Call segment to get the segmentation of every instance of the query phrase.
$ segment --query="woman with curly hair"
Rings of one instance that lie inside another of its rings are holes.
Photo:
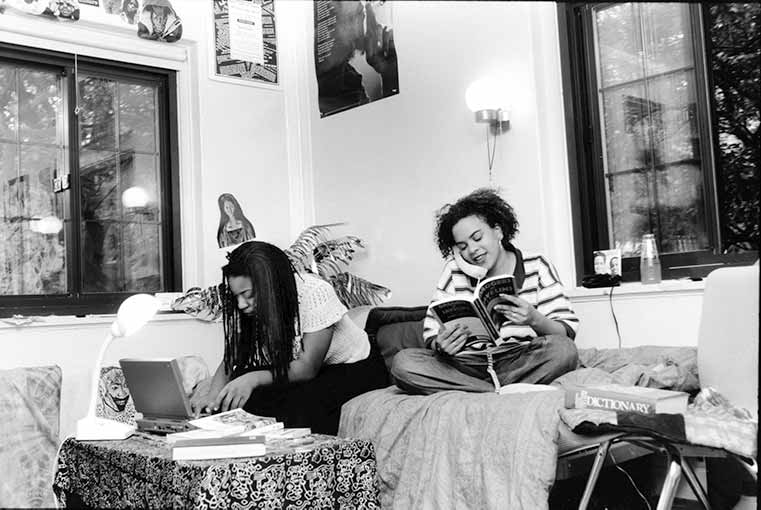
[[[500,337],[495,346],[473,349],[465,344],[471,334],[466,328],[442,326],[429,307],[425,320],[423,336],[427,348],[406,349],[397,353],[393,361],[392,374],[400,388],[412,393],[427,394],[445,390],[484,392],[499,390],[502,385],[519,382],[539,384],[548,384],[561,375],[576,368],[578,357],[573,339],[578,328],[578,319],[573,311],[554,266],[543,255],[523,253],[511,243],[518,230],[518,222],[512,207],[492,189],[479,189],[442,208],[437,217],[436,241],[446,263],[431,302],[455,296],[472,296],[480,279],[501,275],[514,275],[517,296],[501,295],[505,303],[496,305],[494,309],[499,315]]]
[[[286,253],[273,245],[258,241],[247,241],[228,254],[228,263],[222,268],[223,280],[221,287],[225,346],[223,359],[213,377],[208,390],[191,398],[193,411],[224,411],[241,407],[255,415],[276,417],[288,427],[310,427],[313,432],[332,434],[337,432],[341,406],[356,395],[388,385],[384,362],[377,349],[371,349],[367,334],[348,317],[346,308],[339,300],[330,284],[314,275],[295,273]]]

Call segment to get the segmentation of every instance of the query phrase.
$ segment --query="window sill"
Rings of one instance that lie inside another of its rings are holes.
[[[705,280],[695,281],[688,279],[679,279],[677,280],[665,280],[658,284],[643,284],[639,282],[630,282],[624,283],[617,287],[613,287],[613,296],[625,296],[633,298],[644,298],[686,295],[702,295],[705,285]],[[574,302],[598,301],[609,298],[611,287],[597,288],[574,287],[566,290],[566,295]]]
[[[59,327],[77,327],[101,325],[110,325],[116,318],[116,314],[105,314],[103,315],[87,315],[83,317],[79,317],[71,315],[65,316],[52,315],[44,316],[32,316],[33,322],[26,323],[19,325],[15,325],[6,321],[13,320],[9,318],[0,319],[0,332],[4,330],[32,328]],[[170,322],[187,320],[202,323],[209,323],[206,321],[202,321],[182,312],[159,312],[152,318],[150,322]]]

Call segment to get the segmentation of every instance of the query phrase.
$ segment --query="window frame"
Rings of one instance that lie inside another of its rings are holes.
[[[28,67],[38,67],[59,72],[63,75],[64,127],[67,131],[68,152],[66,156],[71,185],[63,197],[66,215],[64,219],[67,292],[59,295],[0,295],[0,317],[8,317],[16,314],[27,315],[49,314],[82,316],[92,314],[114,314],[120,303],[135,292],[86,293],[81,290],[82,255],[81,248],[81,197],[79,169],[79,137],[74,110],[76,103],[76,90],[75,55],[67,53],[0,42],[0,58]],[[80,55],[76,55],[77,72],[95,73],[99,76],[158,84],[157,116],[159,124],[159,173],[162,227],[161,276],[163,292],[171,292],[181,289],[182,275],[179,164],[179,139],[177,101],[177,76],[175,70]]]
[[[606,200],[602,125],[596,87],[597,83],[596,49],[594,45],[593,9],[618,4],[607,2],[586,3],[576,2],[557,6],[562,79],[570,186],[576,276],[579,285],[584,275],[594,273],[593,251],[610,248],[607,204]],[[690,3],[689,8],[695,58],[696,96],[701,160],[704,164],[703,191],[707,221],[707,233],[713,246],[712,250],[661,255],[662,279],[702,278],[715,268],[728,265],[745,265],[753,263],[758,257],[757,251],[731,254],[720,254],[721,245],[717,194],[718,142],[712,76],[708,69],[708,59],[710,55],[710,38],[706,37],[709,26],[703,15],[704,4]],[[640,281],[639,257],[622,257],[623,281]]]

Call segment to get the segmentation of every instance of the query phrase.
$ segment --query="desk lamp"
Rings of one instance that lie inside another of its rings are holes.
[[[139,330],[158,311],[159,303],[155,297],[147,294],[137,294],[128,298],[120,305],[116,319],[112,324],[109,332],[101,347],[93,370],[91,386],[91,396],[88,414],[77,422],[76,433],[76,440],[115,440],[127,438],[135,431],[135,426],[96,416],[96,404],[99,392],[100,370],[106,349],[115,338],[128,336]]]

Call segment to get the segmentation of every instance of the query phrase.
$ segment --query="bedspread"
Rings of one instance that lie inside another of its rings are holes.
[[[406,395],[394,386],[362,394],[343,406],[338,436],[372,440],[375,446],[381,492],[381,501],[383,509],[456,509],[467,508],[490,509],[543,509],[548,507],[548,494],[555,477],[557,450],[556,438],[563,399],[561,392],[539,392],[503,395],[491,393],[478,394],[450,391],[428,396]]]

